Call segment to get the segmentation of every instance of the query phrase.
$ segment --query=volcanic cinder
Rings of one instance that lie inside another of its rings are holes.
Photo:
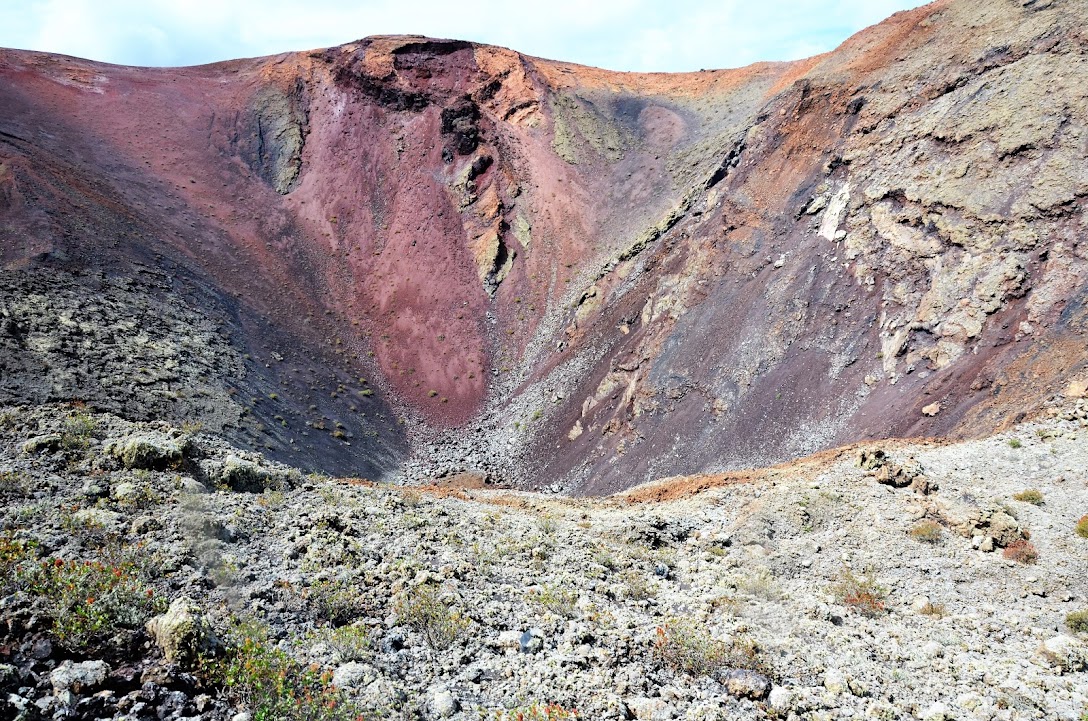
[[[329,49],[175,69],[120,67],[42,53],[0,50],[0,404],[76,401],[132,418],[200,421],[210,432],[298,466],[375,478],[472,473],[498,483],[600,494],[663,476],[758,466],[857,440],[896,436],[975,437],[1029,416],[1085,371],[1088,162],[1088,5],[1071,0],[940,0],[863,31],[833,52],[806,60],[683,74],[618,73],[527,57],[507,49],[421,37],[375,37]]]

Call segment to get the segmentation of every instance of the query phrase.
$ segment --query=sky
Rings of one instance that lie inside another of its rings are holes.
[[[375,34],[416,34],[470,40],[512,48],[530,55],[625,71],[678,71],[736,67],[762,60],[793,60],[833,49],[850,35],[898,11],[923,4],[922,0],[357,0],[348,3],[343,0],[0,0],[0,46],[47,51],[121,64],[159,66],[188,65],[331,46]]]

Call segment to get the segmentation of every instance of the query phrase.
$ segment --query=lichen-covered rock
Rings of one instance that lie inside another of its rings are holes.
[[[282,490],[296,485],[301,478],[301,474],[296,470],[278,466],[272,466],[236,455],[230,454],[221,460],[209,460],[201,462],[201,469],[205,477],[215,486],[236,491],[257,493],[270,489]]]
[[[965,518],[959,520],[957,525],[964,536],[979,536],[992,539],[993,546],[1004,548],[1015,541],[1025,538],[1019,522],[1003,509],[997,508],[972,508],[967,513]]]
[[[223,464],[221,476],[221,482],[235,490],[244,491],[262,491],[270,486],[270,473],[256,463],[233,456],[228,456]]]
[[[461,706],[457,699],[448,691],[444,690],[440,690],[434,694],[431,700],[431,709],[436,716],[440,718],[448,718],[460,710]]]
[[[742,669],[735,669],[727,672],[722,679],[723,684],[730,695],[739,698],[745,698],[753,700],[764,700],[771,691],[771,681],[765,676],[752,670]]]
[[[219,644],[211,626],[203,616],[200,607],[192,600],[186,597],[180,597],[173,601],[165,614],[152,618],[146,625],[146,629],[161,650],[168,661],[185,665],[189,665],[195,662],[201,654],[212,650]]]
[[[342,664],[333,671],[332,684],[339,688],[355,688],[369,684],[377,677],[374,668],[367,664],[352,661]]]
[[[1065,671],[1071,672],[1080,671],[1088,668],[1088,646],[1074,638],[1063,633],[1043,641],[1040,645],[1038,651],[1039,655],[1049,662]]]
[[[188,447],[188,442],[184,439],[172,437],[161,433],[150,432],[130,436],[107,443],[105,449],[107,453],[117,458],[126,469],[150,469],[159,470],[176,465],[181,462]]]
[[[40,453],[44,451],[53,451],[59,448],[62,442],[62,437],[58,434],[44,434],[46,435],[37,436],[29,439],[22,444],[21,449],[25,454],[31,455]]]
[[[50,672],[50,680],[55,694],[61,694],[67,692],[78,694],[96,690],[104,683],[110,672],[110,667],[105,661],[97,660],[75,662],[69,660],[62,663]]]
[[[124,517],[119,513],[101,508],[84,508],[74,513],[73,518],[81,527],[91,529],[117,530]]]

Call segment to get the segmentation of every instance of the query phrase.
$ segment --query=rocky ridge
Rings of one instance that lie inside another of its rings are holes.
[[[664,476],[757,467],[863,439],[918,436],[981,437],[1030,417],[1085,371],[1085,100],[1088,96],[1084,3],[1072,1],[940,0],[862,31],[831,53],[801,61],[675,75],[612,73],[460,41],[405,36],[368,38],[325,50],[178,69],[123,68],[39,53],[0,51],[0,272],[9,291],[0,299],[1,401],[12,404],[75,400],[137,420],[199,421],[230,442],[302,468],[388,480],[468,472],[508,484],[600,495]],[[164,367],[142,375],[119,371],[133,352]],[[140,348],[110,340],[133,322],[147,327]]]

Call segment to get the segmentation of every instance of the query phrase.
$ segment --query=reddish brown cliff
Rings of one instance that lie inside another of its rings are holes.
[[[367,474],[485,471],[502,481],[604,492],[659,476],[765,464],[852,440],[891,435],[962,435],[988,431],[1034,409],[1084,370],[1085,222],[1088,72],[1084,5],[1066,0],[948,0],[902,13],[812,60],[688,74],[622,74],[531,58],[504,49],[416,37],[381,37],[320,51],[178,69],[125,68],[30,52],[0,52],[0,259],[3,265],[0,401],[80,400],[127,413],[203,420],[214,431],[316,469]]]

